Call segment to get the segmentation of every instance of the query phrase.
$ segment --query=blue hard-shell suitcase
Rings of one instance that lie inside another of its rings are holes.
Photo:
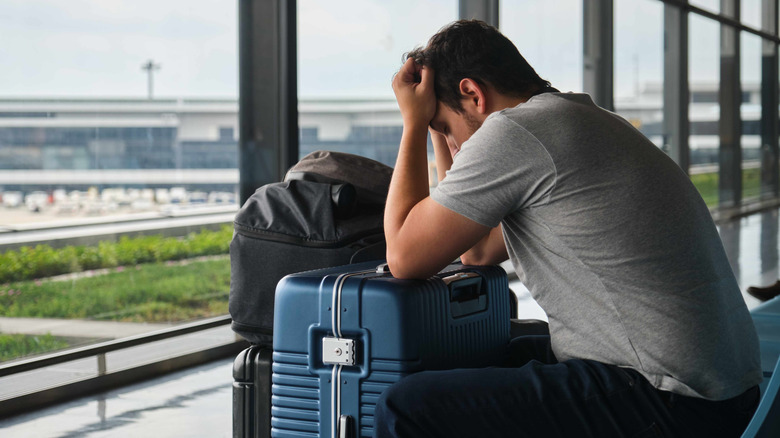
[[[476,267],[453,264],[426,281],[394,279],[378,261],[289,275],[280,281],[276,291],[273,354],[271,436],[279,438],[323,437],[372,437],[374,408],[381,393],[404,376],[422,370],[491,366],[500,364],[510,335],[510,297],[505,270],[498,266]]]

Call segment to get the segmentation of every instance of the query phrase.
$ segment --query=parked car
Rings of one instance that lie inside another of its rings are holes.
[[[14,191],[8,191],[2,193],[2,203],[4,207],[11,208],[15,208],[21,206],[23,201],[23,196],[22,192]]]

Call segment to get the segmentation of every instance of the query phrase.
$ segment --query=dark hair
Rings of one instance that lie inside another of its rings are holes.
[[[420,65],[433,67],[435,74],[435,92],[438,99],[457,112],[463,111],[459,86],[461,80],[465,78],[473,79],[482,86],[488,84],[494,87],[498,92],[515,97],[528,97],[543,89],[550,87],[550,83],[540,77],[519,52],[512,42],[493,27],[482,21],[476,20],[459,20],[444,27],[431,37],[426,47],[415,49],[405,55],[405,59],[412,58]]]

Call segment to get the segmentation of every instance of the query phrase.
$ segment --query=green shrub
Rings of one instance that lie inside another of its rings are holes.
[[[0,284],[16,281],[27,280],[86,270],[136,265],[141,263],[160,262],[209,255],[227,254],[232,236],[232,227],[225,225],[218,231],[203,230],[197,233],[191,233],[184,238],[166,237],[158,235],[131,238],[126,236],[121,237],[118,242],[102,241],[96,246],[70,246],[55,250],[48,245],[39,245],[33,248],[25,247],[0,254]]]
[[[117,266],[117,262],[115,245],[111,242],[105,241],[100,241],[98,246],[76,247],[78,256],[78,263],[81,270],[90,270],[108,268]]]
[[[195,253],[191,252],[186,240],[170,239],[166,239],[151,247],[154,253],[154,257],[156,261],[161,261],[178,260],[186,258]]]

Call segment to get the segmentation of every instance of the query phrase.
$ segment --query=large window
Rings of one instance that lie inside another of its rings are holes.
[[[1,57],[0,82],[0,312],[3,361],[166,327],[227,312],[229,265],[226,253],[237,203],[238,166],[238,3],[219,0],[7,0],[0,3]],[[744,209],[758,197],[778,199],[777,27],[763,15],[763,0],[690,0],[688,4],[657,0],[613,0],[614,21],[604,23],[605,13],[598,16],[598,24],[584,35],[582,0],[500,0],[499,26],[537,72],[563,92],[593,92],[603,106],[612,107],[664,150],[675,132],[665,132],[663,120],[688,123],[688,142],[674,138],[675,151],[690,159],[689,174],[709,206]],[[301,0],[297,2],[297,72],[300,155],[322,148],[353,153],[394,165],[402,128],[390,81],[409,50],[424,45],[432,34],[458,17],[459,0]],[[583,84],[583,47],[587,37],[588,46],[612,52],[611,62],[588,63],[589,74],[612,64],[613,72]],[[684,105],[664,97],[665,84],[688,93],[688,111],[669,117]],[[687,59],[687,79],[664,63],[674,59],[671,48],[682,50],[678,59]],[[469,2],[467,6],[494,6],[497,2]],[[0,381],[0,399],[10,385]],[[614,37],[612,51],[602,44]]]
[[[179,323],[227,313],[229,263],[227,256],[238,176],[236,167],[237,95],[237,14],[235,2],[216,0],[117,0],[108,2],[85,0],[25,0],[0,3],[0,27],[3,35],[0,76],[0,315],[3,319],[3,355],[0,361],[154,330]],[[109,361],[108,368],[132,365]]]

